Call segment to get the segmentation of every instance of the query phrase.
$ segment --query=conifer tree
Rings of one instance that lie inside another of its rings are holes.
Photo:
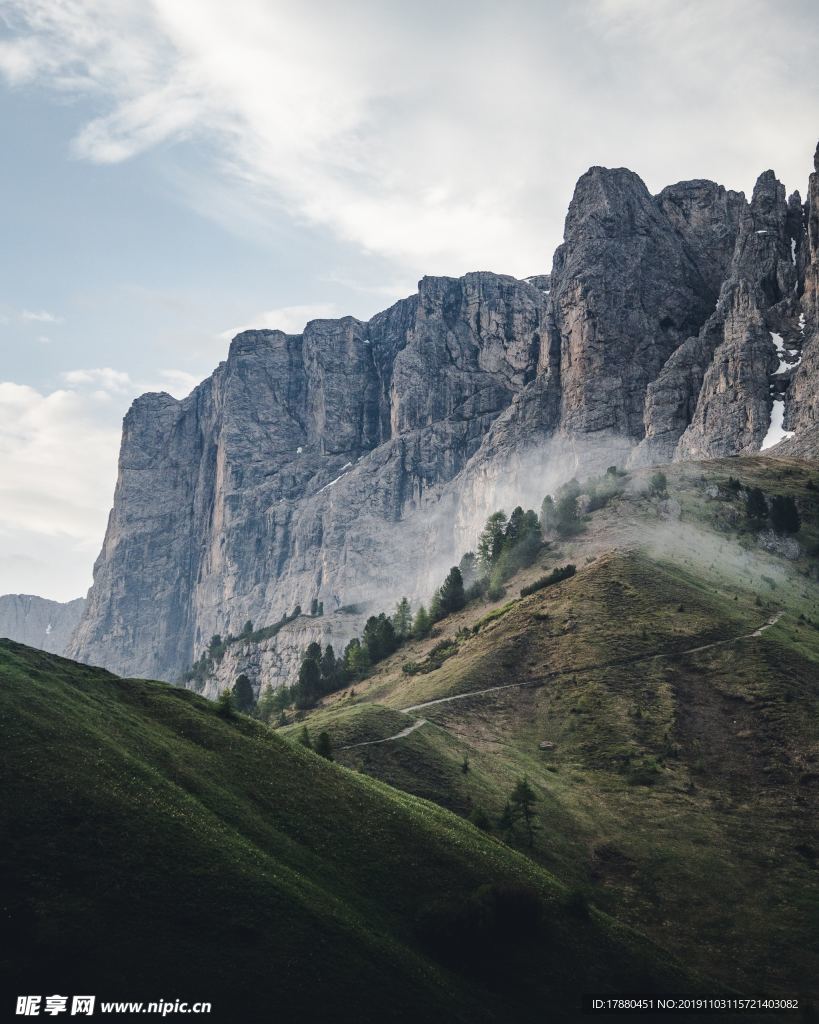
[[[510,796],[509,803],[511,807],[513,819],[522,820],[526,832],[528,845],[533,846],[534,833],[537,829],[534,819],[535,818],[534,805],[538,799],[527,778],[519,779]]]
[[[236,710],[235,700],[232,689],[228,688],[221,693],[217,698],[216,702],[217,713],[226,718],[232,718]]]
[[[322,731],[318,736],[315,747],[315,752],[326,759],[330,761],[334,760],[332,750],[332,745],[329,735],[326,731]]]
[[[296,706],[303,709],[313,706],[321,695],[321,679],[318,661],[312,658],[305,657],[300,667],[296,698]]]
[[[338,688],[338,666],[333,647],[328,644],[325,648],[324,652],[321,657],[320,666],[321,688],[324,693],[329,693]]]
[[[233,694],[236,707],[240,712],[247,713],[251,711],[255,703],[255,696],[251,682],[246,674],[240,674],[236,679],[233,686]]]
[[[767,518],[768,512],[767,504],[764,493],[759,487],[755,487],[748,490],[746,497],[746,515],[749,521],[753,523],[758,523]]]
[[[459,563],[459,568],[463,579],[464,587],[468,588],[477,579],[477,559],[474,551],[467,551],[462,557]]]
[[[477,553],[477,558],[480,570],[483,575],[488,575],[503,546],[506,523],[506,514],[502,511],[497,511],[490,516],[478,540]]]
[[[431,622],[430,617],[423,603],[417,611],[413,622],[412,633],[413,637],[418,638],[424,638],[429,634],[431,627]]]
[[[406,597],[402,597],[398,603],[392,618],[392,622],[396,638],[400,641],[404,640],[409,636],[412,629],[412,616],[410,602]]]
[[[451,568],[439,592],[440,606],[444,616],[463,608],[465,604],[465,594],[463,580],[459,567],[455,566]]]
[[[510,802],[507,800],[502,813],[498,821],[498,829],[507,841],[511,838],[514,832],[515,820]]]
[[[772,499],[770,513],[772,526],[778,534],[790,534],[797,533],[801,527],[801,519],[794,499],[790,496],[776,496]]]

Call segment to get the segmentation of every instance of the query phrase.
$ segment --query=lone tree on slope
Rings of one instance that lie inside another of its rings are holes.
[[[256,703],[253,688],[248,676],[244,674],[240,674],[236,679],[233,686],[233,694],[236,706],[239,711],[245,713],[249,713]]]
[[[538,799],[527,778],[520,778],[510,796],[509,802],[511,806],[513,818],[522,821],[526,832],[528,845],[532,846],[537,825],[534,820],[535,816],[534,805]]]

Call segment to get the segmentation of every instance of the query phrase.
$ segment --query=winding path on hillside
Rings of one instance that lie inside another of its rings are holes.
[[[595,664],[558,670],[546,674],[543,680],[603,669],[619,667],[660,658],[677,658],[731,645],[740,641],[759,637],[778,622],[784,613],[780,610],[754,631],[735,637],[716,641],[683,650],[667,652],[653,652]],[[542,685],[539,679],[536,683],[526,681],[469,691],[451,696],[435,699],[399,709],[400,713],[407,714],[433,706],[515,688],[524,688]],[[338,748],[346,750],[390,742],[404,738],[428,723],[427,719],[420,718],[407,728],[396,734],[379,740],[364,741]]]
[[[420,718],[408,727],[396,734],[382,739],[360,742],[340,747],[339,751],[346,750],[383,743],[385,743],[404,738],[427,723],[426,719]]]

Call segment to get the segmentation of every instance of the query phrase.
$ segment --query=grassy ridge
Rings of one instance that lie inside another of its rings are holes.
[[[580,991],[639,988],[650,982],[663,990],[690,988],[697,982],[626,927],[603,915],[578,916],[567,903],[565,890],[549,872],[443,809],[323,760],[246,718],[223,719],[210,703],[189,692],[143,680],[126,680],[0,640],[0,719],[6,768],[2,790],[2,970],[12,992],[89,992],[116,999],[188,998],[213,1000],[216,1020],[420,1021],[541,1021],[545,1004],[554,1018],[575,1019]],[[426,907],[460,906],[485,884],[527,886],[542,907],[542,924],[522,942],[492,946],[490,961],[451,965],[419,937],[418,914]]]
[[[816,872],[819,855],[819,590],[815,546],[819,524],[819,472],[814,464],[753,458],[669,468],[670,505],[648,498],[638,484],[613,506],[590,517],[585,530],[511,583],[512,594],[566,560],[578,564],[578,576],[496,609],[468,608],[443,626],[444,637],[483,622],[435,672],[409,677],[400,671],[403,659],[420,662],[433,640],[408,646],[356,689],[356,698],[336,700],[307,717],[309,728],[327,728],[334,741],[345,733],[345,714],[373,724],[373,739],[399,731],[378,718],[391,710],[463,693],[475,696],[425,707],[404,717],[430,721],[405,739],[341,752],[341,761],[466,816],[479,807],[496,823],[515,780],[525,773],[537,791],[540,828],[532,854],[566,883],[584,890],[593,903],[632,922],[697,970],[711,970],[739,989],[819,996],[819,879]],[[761,549],[744,518],[743,499],[724,487],[731,475],[770,494],[792,494],[802,512],[801,557],[791,562]],[[757,637],[747,637],[777,614],[781,618]],[[480,695],[487,687],[511,687]]]

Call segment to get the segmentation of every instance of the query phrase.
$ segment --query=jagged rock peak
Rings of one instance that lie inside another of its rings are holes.
[[[254,664],[255,681],[286,682],[310,638],[340,645],[361,624],[335,610],[356,603],[380,610],[401,592],[428,598],[438,570],[474,542],[476,522],[499,505],[535,501],[564,474],[582,474],[630,458],[646,462],[757,451],[771,431],[775,407],[799,439],[819,425],[819,163],[802,208],[798,193],[788,198],[772,170],[760,175],[751,198],[703,179],[678,182],[651,196],[639,175],[624,168],[591,167],[577,182],[551,272],[521,280],[486,272],[421,279],[417,292],[364,323],[352,317],[311,321],[301,334],[252,330],[234,338],[225,362],[185,400],[155,394],[138,399],[126,417],[115,501],[88,606],[72,644],[72,654],[125,673],[174,677],[197,656],[212,633],[238,632],[248,618],[260,627],[318,599],[327,611],[321,623],[299,618],[253,655],[224,661],[235,670]]]

